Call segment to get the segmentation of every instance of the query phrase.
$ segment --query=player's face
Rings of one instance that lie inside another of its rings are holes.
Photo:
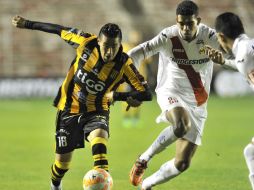
[[[177,15],[176,20],[178,26],[183,39],[189,42],[193,40],[194,39],[197,32],[198,26],[201,20],[200,18],[195,15],[186,15],[188,16],[182,15]]]
[[[121,41],[119,37],[115,38],[110,38],[102,34],[98,39],[98,43],[100,47],[100,51],[102,58],[104,62],[109,62],[113,60],[117,54],[121,45]]]

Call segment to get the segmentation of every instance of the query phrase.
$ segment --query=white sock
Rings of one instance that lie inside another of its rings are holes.
[[[175,159],[173,159],[163,164],[158,171],[157,171],[153,174],[147,178],[145,178],[142,184],[142,188],[146,189],[147,188],[151,188],[151,187],[156,185],[159,184],[166,182],[180,174],[181,172],[175,167],[174,162]]]
[[[254,144],[249,144],[245,147],[244,151],[244,155],[249,171],[249,179],[252,186],[252,189],[254,190]]]
[[[250,174],[249,177],[250,182],[253,190],[254,190],[254,174]]]
[[[166,128],[165,128],[159,135],[156,139],[151,145],[140,157],[140,159],[148,161],[156,154],[160,153],[162,151],[168,146],[177,140],[177,138],[174,133],[173,128],[174,127],[170,126]]]

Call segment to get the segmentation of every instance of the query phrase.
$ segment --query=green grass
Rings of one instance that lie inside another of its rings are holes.
[[[248,172],[242,152],[244,147],[250,140],[253,135],[254,119],[254,101],[252,97],[225,99],[220,99],[216,97],[211,97],[208,106],[208,117],[202,143],[193,159],[190,169],[170,182],[154,188],[156,190],[184,190],[188,189],[193,190],[244,190],[251,189],[248,180]],[[13,189],[24,190],[49,190],[50,166],[54,159],[54,126],[56,110],[51,105],[51,100],[17,100],[13,101],[5,100],[0,100],[0,149],[1,153],[0,158],[0,190],[7,190]],[[135,128],[124,128],[121,126],[122,122],[122,116],[119,102],[111,108],[111,126],[110,130],[111,136],[109,146],[109,155],[110,171],[114,181],[114,190],[134,190],[135,188],[129,184],[128,177],[128,173],[134,161],[137,157],[152,141],[166,125],[164,124],[158,125],[153,122],[160,111],[158,106],[154,100],[152,103],[144,103],[141,112],[141,120],[139,126]],[[86,149],[76,150],[70,170],[66,175],[63,182],[65,190],[82,190],[82,179],[87,170],[92,167],[91,150],[89,144],[86,144]],[[174,154],[174,144],[161,154],[155,157],[150,163],[146,175],[148,175],[157,170],[163,163],[172,158]]]

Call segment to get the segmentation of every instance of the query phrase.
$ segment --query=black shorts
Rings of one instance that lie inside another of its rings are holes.
[[[75,114],[69,113],[65,111],[58,111],[56,119],[56,131],[55,135],[56,147],[56,153],[61,154],[68,153],[78,148],[84,148],[84,139],[88,140],[87,139],[87,137],[90,133],[92,131],[99,128],[106,130],[109,135],[109,113],[107,112],[97,112],[86,114]]]

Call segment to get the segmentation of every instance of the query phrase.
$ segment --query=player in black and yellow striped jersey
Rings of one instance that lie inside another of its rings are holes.
[[[103,26],[100,31],[98,36],[89,33],[85,33],[80,30],[49,23],[45,23],[27,20],[19,16],[15,16],[12,21],[15,27],[42,31],[59,35],[64,40],[74,48],[76,49],[76,56],[71,64],[65,79],[61,86],[53,104],[58,108],[56,124],[56,157],[55,162],[52,167],[51,190],[62,190],[61,181],[64,175],[68,170],[70,165],[72,154],[75,149],[84,147],[84,138],[91,143],[94,162],[94,168],[102,168],[108,171],[107,147],[107,143],[109,135],[109,106],[114,101],[126,101],[131,106],[136,106],[140,105],[141,101],[148,101],[152,99],[151,93],[148,87],[147,83],[134,66],[128,55],[123,52],[121,43],[122,35],[120,28],[115,24],[110,23]],[[125,81],[134,89],[130,92],[115,92],[118,86]]]

